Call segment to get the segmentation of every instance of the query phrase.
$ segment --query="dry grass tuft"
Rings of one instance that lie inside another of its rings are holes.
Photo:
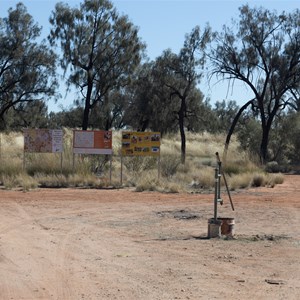
[[[252,187],[260,187],[265,186],[266,180],[266,175],[262,173],[255,173],[252,175],[251,186]]]
[[[3,185],[6,189],[10,189],[21,188],[24,190],[22,191],[26,191],[37,188],[38,186],[38,182],[32,177],[26,174],[22,173],[21,174],[15,175],[2,175],[1,177],[1,181]]]
[[[245,173],[241,174],[236,174],[232,176],[228,177],[227,177],[229,188],[232,190],[248,188],[251,184],[253,176],[253,174],[249,173]]]
[[[266,185],[270,187],[273,187],[278,184],[282,184],[284,182],[284,178],[283,174],[279,173],[275,174],[268,174],[267,180],[266,181]]]
[[[60,154],[50,154],[26,153],[25,171],[23,168],[23,137],[22,133],[1,134],[0,157],[0,181],[7,188],[22,187],[26,190],[39,186],[44,187],[74,187],[89,188],[120,187],[121,161],[120,157],[121,143],[121,131],[113,131],[113,152],[111,182],[110,175],[109,161],[104,156],[88,155],[76,155],[73,163],[72,143],[73,135],[72,130],[64,129],[64,151],[62,155],[62,167]],[[198,191],[211,190],[214,186],[214,171],[217,165],[215,153],[219,152],[222,160],[222,154],[224,139],[224,135],[213,135],[206,133],[193,133],[187,132],[186,162],[183,166],[180,161],[181,153],[181,143],[179,134],[170,134],[163,137],[161,146],[160,171],[160,176],[158,180],[158,159],[151,157],[123,157],[123,187],[135,187],[137,191],[157,191],[161,192]],[[230,189],[246,188],[252,186],[272,186],[283,182],[283,176],[279,174],[270,176],[260,170],[249,158],[246,152],[241,152],[237,140],[233,137],[227,157],[222,166],[229,179]]]

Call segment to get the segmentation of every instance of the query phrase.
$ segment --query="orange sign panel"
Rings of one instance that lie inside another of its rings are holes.
[[[73,132],[73,153],[88,154],[105,154],[112,155],[112,131],[102,131],[104,130],[96,131],[89,130],[85,131],[75,130]]]

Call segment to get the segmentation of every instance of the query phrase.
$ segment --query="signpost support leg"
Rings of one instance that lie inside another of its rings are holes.
[[[23,151],[23,171],[25,171],[26,167],[26,158],[25,151]]]
[[[123,179],[123,173],[122,175],[123,171],[123,156],[121,153],[121,170],[120,179],[121,185],[122,187]]]
[[[160,173],[161,165],[160,154],[158,157],[158,182],[160,179]]]
[[[73,153],[72,167],[73,175],[74,173],[75,169],[74,171],[75,165],[75,154]]]
[[[111,185],[112,175],[112,155],[110,155],[110,173],[109,177],[110,181],[110,185]]]
[[[60,164],[61,170],[61,174],[63,174],[63,154],[61,151],[61,159]]]

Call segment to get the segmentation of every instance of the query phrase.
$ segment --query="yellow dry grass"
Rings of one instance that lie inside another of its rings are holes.
[[[121,187],[121,160],[120,156],[121,144],[121,131],[113,131],[113,147],[112,168],[110,172],[110,163],[104,156],[86,155],[76,155],[73,161],[72,143],[73,135],[72,130],[64,129],[64,154],[47,154],[31,153],[25,155],[25,165],[23,158],[23,137],[22,133],[1,134],[0,153],[0,181],[6,188],[21,187],[25,190],[39,186],[58,187],[88,187],[99,188],[108,186]],[[224,135],[212,135],[208,133],[192,133],[188,132],[186,136],[186,162],[183,166],[180,162],[180,155],[181,143],[179,134],[167,135],[163,137],[161,144],[161,155],[159,165],[157,158],[149,157],[124,157],[122,168],[122,186],[135,187],[137,191],[152,190],[163,192],[198,191],[210,189],[214,186],[214,171],[217,165],[215,153],[219,152],[222,159]],[[248,154],[240,150],[238,141],[233,137],[226,160],[223,164],[223,168],[227,175],[231,189],[244,188],[253,185],[265,185],[272,186],[282,182],[283,178],[280,174],[276,176],[263,173],[249,158]]]

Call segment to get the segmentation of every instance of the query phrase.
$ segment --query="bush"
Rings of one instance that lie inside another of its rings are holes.
[[[278,162],[274,161],[270,161],[272,162],[268,162],[265,167],[265,171],[270,173],[274,173],[279,172],[280,168],[278,164]]]
[[[181,163],[179,157],[174,155],[171,155],[167,156],[163,156],[161,159],[160,165],[161,171],[161,175],[168,178],[172,177],[175,173],[176,175],[177,170]]]
[[[267,180],[267,186],[272,187],[273,187],[277,184],[282,184],[284,182],[284,178],[282,174],[280,173],[276,174],[269,174]]]
[[[266,175],[262,174],[256,173],[258,174],[254,174],[252,178],[251,185],[253,187],[260,187],[264,186],[266,181],[265,180],[265,176]]]
[[[38,186],[53,187],[83,187],[100,188],[109,186],[120,187],[121,160],[119,154],[121,138],[120,132],[113,132],[113,147],[112,184],[109,180],[109,166],[104,156],[82,155],[76,155],[74,170],[73,166],[72,139],[72,130],[64,129],[64,141],[63,166],[61,170],[60,156],[56,154],[26,153],[26,170],[23,170],[23,144],[22,134],[8,134],[2,139],[1,148],[0,181],[8,188],[23,186],[25,190]],[[223,142],[224,136],[205,133],[201,134],[196,134],[189,132],[187,136],[186,163],[181,165],[180,138],[178,134],[170,135],[166,138],[162,139],[160,165],[160,181],[157,173],[157,157],[123,157],[123,180],[124,186],[135,186],[137,191],[152,190],[166,192],[213,190],[214,184],[214,170],[217,164],[215,154],[219,149],[223,148]],[[246,152],[241,151],[236,137],[232,137],[232,142],[226,160],[222,165],[224,172],[229,175],[227,178],[231,189],[246,188],[252,185],[257,186],[265,185],[272,186],[279,183],[283,180],[283,176],[269,178],[261,179],[261,171],[255,164],[251,162]]]

